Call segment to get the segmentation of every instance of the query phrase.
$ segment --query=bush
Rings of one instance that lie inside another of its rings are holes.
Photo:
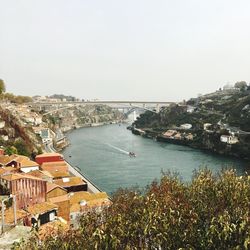
[[[237,177],[234,170],[230,170],[224,171],[217,175],[213,175],[210,170],[202,170],[195,173],[194,177],[191,183],[187,184],[181,182],[179,178],[170,174],[163,175],[159,183],[155,181],[142,192],[139,190],[119,190],[113,197],[113,204],[101,213],[89,213],[80,219],[80,225],[79,229],[72,229],[59,235],[55,238],[49,237],[39,245],[33,240],[21,246],[24,250],[26,245],[31,249],[249,249],[250,245],[250,232],[249,213],[250,191],[250,180],[248,176]]]

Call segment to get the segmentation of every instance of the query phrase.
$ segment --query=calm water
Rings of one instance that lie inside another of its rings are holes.
[[[161,171],[171,170],[179,173],[184,181],[189,181],[192,177],[193,170],[197,169],[201,166],[206,166],[214,171],[218,171],[221,167],[234,166],[237,170],[239,174],[244,172],[247,166],[246,162],[240,161],[237,159],[224,157],[205,153],[201,151],[182,146],[158,142],[138,136],[134,135],[130,131],[126,129],[127,124],[119,126],[118,124],[98,127],[84,128],[71,132],[68,136],[71,144],[63,153],[65,157],[72,165],[76,166],[98,186],[103,190],[109,193],[113,192],[120,187],[129,187],[137,185],[143,187],[161,176]],[[134,151],[138,157],[135,158],[128,157],[127,152]]]

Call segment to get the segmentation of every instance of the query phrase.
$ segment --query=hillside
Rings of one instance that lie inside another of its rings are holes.
[[[243,158],[249,159],[250,145],[250,90],[242,90],[233,88],[235,89],[222,90],[196,98],[192,98],[184,103],[172,105],[168,107],[163,107],[159,113],[146,112],[139,117],[133,124],[135,133],[137,128],[146,132],[146,137],[148,131],[153,137],[170,142],[188,145],[194,147],[205,149],[222,154],[232,155]],[[167,140],[170,139],[178,139],[176,138],[163,138],[163,134],[169,130],[175,130],[177,135],[179,133],[179,140]],[[223,143],[221,136],[228,137],[228,139],[235,138],[236,143]],[[193,138],[189,140],[186,140],[188,133]]]

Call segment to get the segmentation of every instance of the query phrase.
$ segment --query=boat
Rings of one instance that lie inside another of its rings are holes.
[[[136,154],[133,152],[129,152],[129,156],[132,157],[136,157]]]

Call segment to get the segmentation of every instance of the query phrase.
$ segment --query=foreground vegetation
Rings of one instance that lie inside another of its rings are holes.
[[[237,177],[234,170],[228,170],[214,176],[208,169],[196,172],[191,183],[185,184],[176,176],[169,174],[164,174],[159,183],[155,181],[143,191],[137,190],[120,190],[113,196],[113,205],[106,209],[101,213],[89,213],[80,218],[80,225],[78,229],[71,229],[67,231],[62,231],[55,237],[50,236],[40,244],[35,235],[26,243],[16,247],[16,249],[250,249],[250,227],[249,216],[250,194],[250,181],[249,176]]]

